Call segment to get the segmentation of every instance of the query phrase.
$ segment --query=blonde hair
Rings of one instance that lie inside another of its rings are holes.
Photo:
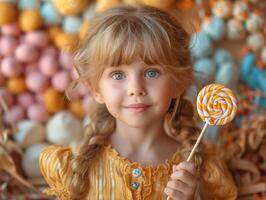
[[[165,68],[185,90],[192,84],[192,73],[191,58],[189,44],[190,39],[188,34],[181,26],[174,16],[164,11],[148,6],[140,6],[136,7],[128,6],[119,6],[106,11],[95,17],[90,24],[90,27],[78,50],[74,53],[74,60],[76,68],[79,74],[79,78],[74,84],[81,82],[89,84],[90,87],[96,88],[99,80],[106,66],[118,66],[124,64],[130,64],[139,59],[149,65],[158,64]],[[91,126],[87,128],[86,137],[78,152],[72,162],[73,176],[70,187],[71,199],[80,199],[84,198],[89,189],[89,180],[88,178],[90,163],[101,150],[108,138],[115,128],[115,119],[110,114],[104,105],[99,105],[95,112],[91,117]],[[176,140],[182,139],[184,148],[184,157],[187,156],[197,136],[198,130],[193,120],[194,113],[192,104],[188,100],[184,99],[182,94],[180,101],[174,98],[165,117],[166,124],[170,127],[169,135]],[[195,158],[200,164],[200,157],[195,156]]]

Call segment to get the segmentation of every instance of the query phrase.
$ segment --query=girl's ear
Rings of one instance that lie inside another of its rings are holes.
[[[91,93],[96,102],[100,104],[104,104],[104,102],[105,104],[104,99],[101,93],[99,93],[101,92],[95,89],[91,89]]]

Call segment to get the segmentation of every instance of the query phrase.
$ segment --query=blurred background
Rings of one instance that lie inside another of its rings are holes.
[[[47,185],[41,175],[38,164],[39,155],[43,148],[51,144],[60,144],[74,147],[82,137],[84,127],[90,123],[90,114],[95,107],[95,103],[91,97],[89,89],[80,84],[70,95],[70,100],[66,98],[65,91],[70,82],[78,77],[73,67],[72,54],[90,26],[90,21],[94,15],[119,4],[145,4],[168,10],[176,14],[182,24],[191,36],[191,48],[195,80],[195,83],[186,94],[194,103],[200,89],[210,83],[221,83],[233,90],[237,96],[239,105],[239,111],[233,122],[224,126],[213,126],[208,128],[204,138],[207,143],[221,149],[221,154],[225,159],[239,190],[239,199],[266,199],[266,193],[266,50],[266,0],[93,0],[0,0],[0,134],[0,199],[50,199],[40,192]]]

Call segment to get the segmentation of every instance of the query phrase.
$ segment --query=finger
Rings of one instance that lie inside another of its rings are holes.
[[[190,162],[182,162],[175,167],[175,171],[178,170],[182,169],[187,171],[193,175],[197,174],[196,173],[196,169],[194,164]]]
[[[195,176],[194,176],[188,172],[184,170],[177,170],[179,171],[175,171],[171,176],[171,179],[174,180],[179,180],[186,184],[190,187],[194,187],[196,185],[196,181],[197,181]]]
[[[166,187],[164,190],[165,193],[174,200],[181,200],[185,199],[185,198],[184,194],[179,191],[175,190],[171,188]]]
[[[180,191],[182,193],[187,193],[185,194],[192,192],[193,192],[193,188],[192,190],[188,185],[183,182],[179,180],[172,180],[167,183],[167,187],[172,189]]]

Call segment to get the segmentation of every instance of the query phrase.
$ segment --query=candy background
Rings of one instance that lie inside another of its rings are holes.
[[[229,125],[224,128],[220,126],[210,127],[207,131],[206,140],[221,147],[227,147],[224,153],[241,191],[246,194],[246,190],[241,188],[247,185],[254,185],[255,189],[251,191],[251,200],[258,191],[257,198],[262,198],[261,189],[256,184],[266,183],[266,158],[264,154],[266,147],[266,111],[266,21],[265,16],[266,4],[265,0],[134,0],[0,0],[0,90],[1,106],[0,111],[1,131],[8,129],[6,137],[3,132],[1,139],[1,147],[6,153],[0,154],[5,159],[13,159],[9,166],[3,166],[3,171],[7,172],[0,176],[1,189],[3,197],[9,199],[16,195],[20,196],[31,195],[33,199],[39,199],[41,194],[26,187],[18,187],[8,174],[7,167],[16,166],[17,172],[36,187],[41,188],[44,184],[38,166],[38,156],[43,148],[52,143],[74,146],[82,137],[82,130],[89,121],[89,116],[95,104],[88,89],[82,85],[78,86],[76,90],[70,94],[71,102],[67,99],[64,92],[77,75],[74,69],[71,54],[77,46],[78,41],[82,39],[90,25],[90,19],[96,14],[121,3],[132,5],[142,3],[169,10],[188,20],[182,20],[186,29],[191,33],[191,49],[196,82],[191,88],[187,95],[193,102],[199,90],[204,86],[213,82],[223,84],[232,89],[237,95],[240,107],[237,118]],[[253,166],[246,169],[241,169],[241,161]],[[246,122],[252,127],[245,127]]]

